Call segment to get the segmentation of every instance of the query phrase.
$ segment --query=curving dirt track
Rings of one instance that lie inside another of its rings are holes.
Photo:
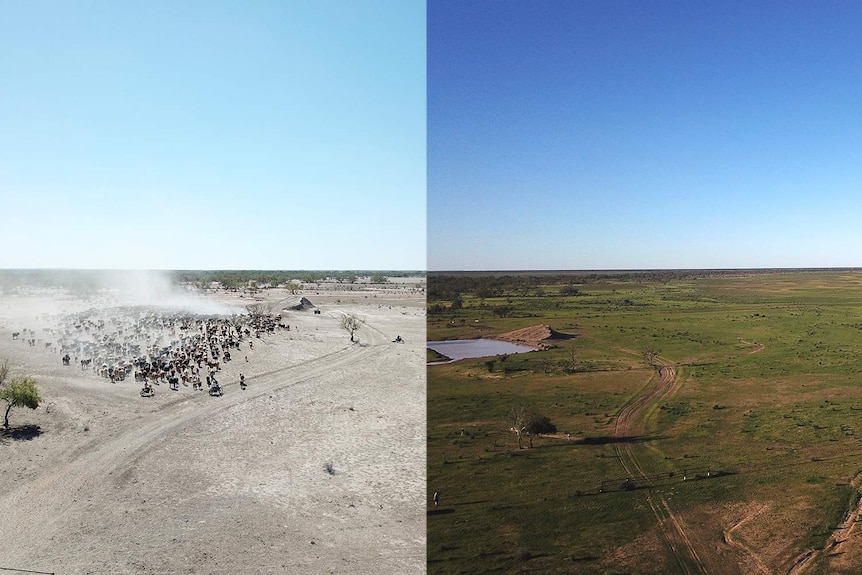
[[[765,510],[768,507],[764,505],[759,505],[747,513],[729,528],[723,530],[723,538],[725,543],[736,550],[739,554],[746,573],[768,575],[772,572],[761,559],[758,554],[748,547],[734,538],[733,533]]]
[[[647,501],[656,518],[664,539],[676,560],[681,572],[686,574],[699,573],[704,574],[709,573],[689,537],[684,523],[672,510],[665,498],[651,490],[647,495]],[[658,371],[658,378],[654,385],[650,385],[655,378],[651,378],[646,387],[620,410],[614,429],[614,435],[618,437],[629,437],[642,434],[645,416],[649,409],[674,389],[676,382],[676,369],[672,366],[661,366]],[[633,478],[639,477],[646,479],[647,475],[638,462],[629,443],[619,443],[614,446],[627,475]]]
[[[425,461],[424,313],[422,296],[379,290],[373,292],[309,296],[323,313],[299,313],[289,318],[292,332],[265,336],[247,354],[250,362],[231,361],[221,373],[225,396],[215,398],[186,389],[171,393],[162,386],[152,400],[138,397],[139,384],[126,382],[114,385],[83,371],[59,367],[59,359],[44,350],[11,341],[12,325],[0,325],[0,356],[37,378],[45,402],[35,413],[25,409],[13,412],[12,426],[27,424],[28,433],[0,440],[0,531],[5,535],[0,567],[63,573],[420,573],[425,571],[424,475]],[[356,313],[367,321],[358,333],[362,343],[352,345],[337,323],[342,312]],[[245,372],[248,390],[239,391],[238,372]],[[392,343],[397,333],[408,343]]]

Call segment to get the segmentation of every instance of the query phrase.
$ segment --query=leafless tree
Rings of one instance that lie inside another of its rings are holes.
[[[354,343],[354,335],[366,321],[359,318],[352,314],[344,314],[341,318],[341,327],[350,333],[350,341]]]
[[[642,353],[644,358],[651,367],[656,367],[656,361],[658,357],[660,352],[656,349],[652,347],[647,347]]]
[[[574,344],[570,344],[567,347],[567,354],[570,361],[570,365],[569,369],[571,373],[577,372],[578,363],[577,362],[577,352],[576,348]]]
[[[510,412],[508,418],[512,430],[516,433],[518,441],[518,448],[522,450],[522,438],[525,434],[528,439],[530,448],[534,447],[532,441],[534,436],[546,433],[554,433],[558,430],[555,425],[551,423],[548,417],[540,415],[534,410],[524,405],[517,405]]]
[[[522,434],[526,433],[526,426],[532,412],[525,405],[518,405],[512,409],[509,415],[508,420],[511,426],[512,431],[516,432],[518,443],[518,448],[522,450]]]

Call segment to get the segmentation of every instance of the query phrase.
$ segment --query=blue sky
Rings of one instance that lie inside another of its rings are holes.
[[[0,268],[215,269],[425,269],[426,258],[426,7],[417,0],[224,2],[206,1],[7,1],[0,3],[0,240]]]
[[[862,266],[862,67],[860,63],[862,7],[858,2],[596,2],[578,1],[434,0],[428,10],[428,267],[432,270],[615,269]]]

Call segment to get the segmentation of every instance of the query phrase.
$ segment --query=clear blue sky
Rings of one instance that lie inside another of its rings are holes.
[[[424,269],[426,264],[426,6],[418,0],[157,1],[2,1],[0,9],[0,268],[219,269]]]
[[[434,0],[428,9],[428,265],[430,270],[599,269],[862,266],[862,5],[858,2],[714,2]]]

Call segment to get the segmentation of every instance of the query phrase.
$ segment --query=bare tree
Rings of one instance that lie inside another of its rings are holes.
[[[530,411],[525,405],[518,405],[512,409],[512,410],[509,414],[508,420],[511,426],[511,430],[516,433],[518,442],[518,448],[522,450],[522,434],[526,432],[526,426],[530,416]]]
[[[350,333],[350,341],[354,343],[354,335],[366,321],[359,318],[352,314],[344,314],[341,318],[341,327]]]
[[[570,366],[569,371],[574,374],[577,370],[577,349],[573,343],[567,346],[567,354],[570,361]]]
[[[656,361],[659,355],[660,351],[652,347],[647,347],[642,353],[644,358],[651,367],[656,367]]]
[[[555,425],[551,423],[548,417],[540,415],[534,410],[524,405],[518,405],[513,408],[508,417],[508,421],[511,425],[511,429],[516,433],[518,440],[518,448],[522,450],[522,438],[525,434],[528,439],[530,448],[534,447],[532,441],[534,436],[550,433],[554,433],[558,430]]]

